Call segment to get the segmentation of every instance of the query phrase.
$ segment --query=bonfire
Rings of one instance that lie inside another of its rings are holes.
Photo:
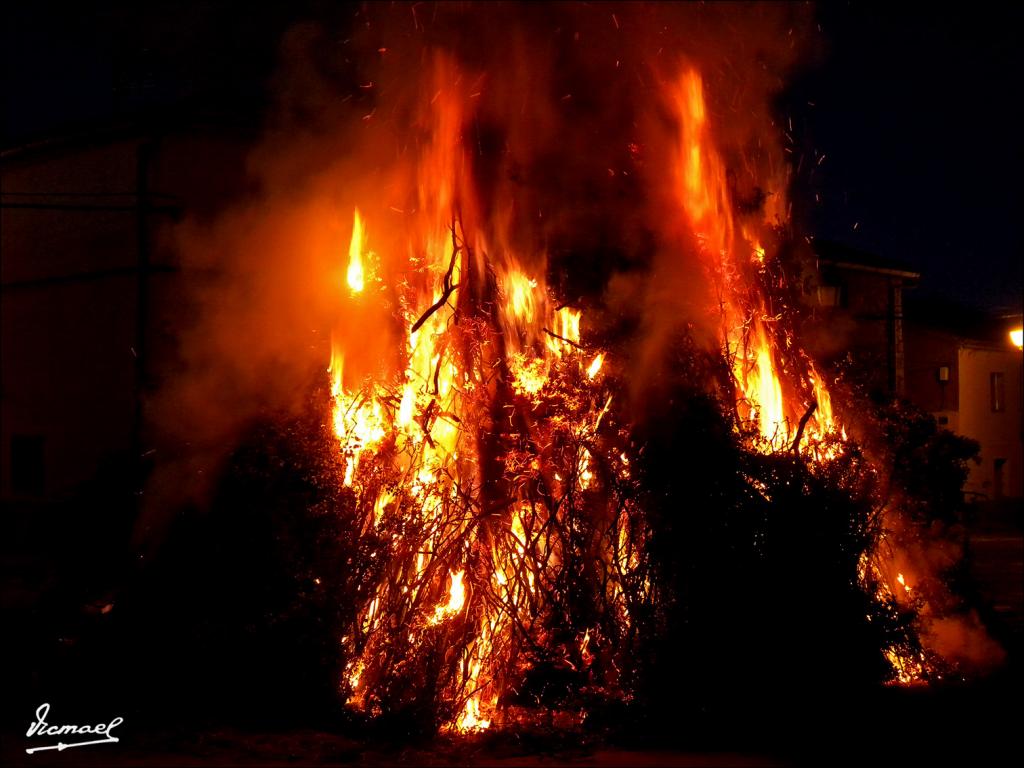
[[[352,535],[359,557],[356,619],[339,640],[345,669],[338,688],[349,707],[370,717],[427,705],[440,729],[466,734],[526,720],[542,701],[530,680],[563,671],[589,696],[563,697],[558,709],[567,724],[587,718],[586,699],[629,701],[641,683],[645,644],[663,621],[670,591],[652,558],[658,533],[643,472],[644,450],[631,407],[639,357],[607,321],[607,308],[566,293],[544,245],[529,247],[524,212],[499,204],[475,163],[482,156],[473,133],[482,80],[444,50],[427,50],[411,112],[410,137],[388,178],[350,210],[347,242],[338,246],[337,313],[329,360],[330,426],[342,468],[337,479],[355,512]],[[742,451],[799,466],[808,478],[848,477],[850,495],[871,496],[876,490],[853,486],[885,475],[882,456],[852,439],[840,413],[857,410],[852,394],[800,345],[799,330],[808,319],[795,269],[813,276],[813,262],[794,258],[786,198],[787,169],[740,194],[718,138],[723,115],[711,109],[706,75],[682,56],[671,66],[659,65],[655,109],[670,127],[660,145],[629,150],[656,156],[668,191],[660,241],[700,266],[704,333],[691,336],[687,353],[702,360],[698,388],[716,405]],[[922,645],[911,624],[921,605],[911,567],[892,531],[905,529],[898,506],[875,498],[875,508],[859,523],[845,562],[875,616],[892,621],[878,652],[893,683],[916,684],[939,674],[944,662]],[[769,505],[777,489],[751,473],[736,480]]]

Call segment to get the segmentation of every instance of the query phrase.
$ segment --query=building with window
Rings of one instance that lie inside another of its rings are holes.
[[[827,315],[828,332],[837,349],[825,352],[824,357],[834,363],[843,355],[847,358],[844,370],[874,394],[902,396],[905,389],[904,291],[914,287],[921,275],[907,266],[832,242],[816,239],[813,243],[818,268],[817,303]]]
[[[812,247],[817,257],[818,277],[814,299],[828,340],[815,350],[820,358],[843,369],[848,378],[863,386],[869,393],[884,397],[903,397],[935,416],[940,425],[979,442],[981,463],[972,466],[965,491],[977,501],[1024,497],[1022,359],[1020,344],[1021,314],[994,316],[948,303],[920,300],[904,294],[917,285],[921,275],[904,265],[836,243],[815,240]]]
[[[1022,353],[1010,333],[1021,326],[1021,315],[991,317],[950,305],[922,304],[909,310],[906,325],[906,358],[907,396],[916,404],[933,413],[941,424],[953,431],[978,441],[981,447],[980,464],[972,465],[966,491],[980,500],[1024,497],[1024,463],[1022,459],[1022,433],[1024,429],[1024,392],[1022,388]]]

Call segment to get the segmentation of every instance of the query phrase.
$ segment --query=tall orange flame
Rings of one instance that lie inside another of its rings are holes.
[[[750,426],[755,436],[751,446],[762,451],[799,450],[821,461],[837,457],[846,438],[846,431],[836,418],[827,386],[811,360],[786,335],[767,306],[768,290],[755,290],[770,267],[773,256],[764,247],[759,231],[771,223],[767,221],[746,221],[738,227],[729,197],[724,164],[715,149],[701,77],[695,69],[685,71],[671,93],[680,128],[677,177],[678,198],[717,290],[721,324],[721,344],[730,360],[736,394],[735,407],[741,425]],[[875,554],[861,562],[861,585],[877,584],[877,601],[903,600],[912,593],[902,573],[886,574],[894,565]],[[893,646],[884,650],[898,682],[910,683],[920,679],[925,670],[923,658]],[[788,350],[787,367],[780,365],[782,349]]]
[[[349,250],[349,262],[347,270],[347,282],[350,289],[355,293],[362,292],[365,286],[363,256],[366,242],[366,238],[361,217],[358,208],[354,213],[353,230]]]
[[[741,422],[752,426],[760,437],[756,445],[767,452],[790,448],[799,435],[800,450],[836,450],[835,446],[820,448],[821,442],[845,436],[833,413],[827,388],[809,359],[802,355],[802,370],[789,371],[790,382],[783,381],[777,349],[783,341],[772,327],[772,317],[764,302],[750,291],[771,258],[753,230],[771,223],[749,221],[738,227],[728,187],[726,169],[716,149],[700,74],[693,68],[685,70],[671,92],[671,101],[679,123],[677,182],[678,198],[718,293],[717,298],[721,321],[721,344],[730,360],[737,392],[736,409]]]

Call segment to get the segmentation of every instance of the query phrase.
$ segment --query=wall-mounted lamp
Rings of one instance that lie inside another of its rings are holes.
[[[944,384],[949,382],[950,378],[950,370],[949,366],[939,366],[937,369],[937,379],[940,383]]]

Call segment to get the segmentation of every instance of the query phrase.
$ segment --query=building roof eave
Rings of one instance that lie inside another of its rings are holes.
[[[819,264],[823,264],[837,268],[871,273],[903,278],[903,279],[917,281],[922,275],[918,272],[894,268],[866,265],[848,261],[818,257]]]

